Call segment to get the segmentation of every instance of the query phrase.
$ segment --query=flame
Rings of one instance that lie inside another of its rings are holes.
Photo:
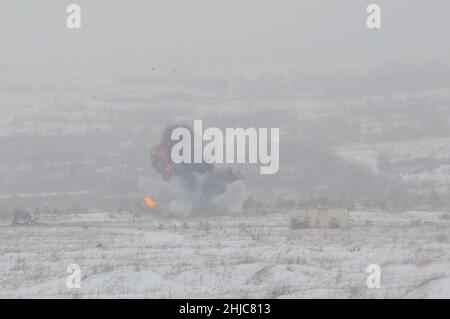
[[[157,202],[153,199],[150,197],[148,196],[144,198],[144,203],[146,206],[147,207],[151,209],[155,208],[157,204]]]

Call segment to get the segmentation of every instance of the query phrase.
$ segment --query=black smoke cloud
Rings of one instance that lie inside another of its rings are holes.
[[[172,148],[177,141],[171,141],[171,132],[178,127],[188,128],[193,139],[193,133],[190,127],[183,125],[172,125],[164,129],[160,141],[151,147],[150,156],[153,169],[157,172],[158,179],[142,178],[139,185],[148,195],[159,196],[155,198],[159,203],[159,208],[164,215],[204,215],[237,214],[241,212],[243,203],[247,192],[242,175],[234,170],[205,162],[199,163],[174,163],[171,159],[170,153]]]

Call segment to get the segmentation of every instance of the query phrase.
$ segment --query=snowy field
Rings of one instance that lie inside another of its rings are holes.
[[[424,212],[414,211],[393,213],[352,211],[350,215],[350,228],[341,230],[290,229],[288,214],[258,216],[220,217],[180,219],[158,219],[148,216],[133,220],[126,214],[101,213],[58,216],[41,216],[39,224],[26,226],[11,226],[5,221],[0,227],[0,298],[89,298],[93,297],[146,298],[450,298],[450,214],[442,212]],[[67,266],[74,263],[81,267],[81,289],[66,288]],[[369,289],[366,284],[367,276],[366,269],[369,264],[379,264],[381,268],[381,288]]]

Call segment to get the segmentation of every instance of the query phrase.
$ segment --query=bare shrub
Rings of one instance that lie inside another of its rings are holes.
[[[352,286],[350,289],[350,297],[354,299],[358,299],[362,298],[363,290],[360,286]]]

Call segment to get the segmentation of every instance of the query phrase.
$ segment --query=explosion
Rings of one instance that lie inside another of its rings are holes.
[[[147,207],[151,209],[155,208],[157,203],[156,202],[155,200],[148,196],[144,198],[144,203],[146,206]]]
[[[157,180],[148,178],[141,179],[139,187],[148,194],[154,194],[158,200],[160,209],[164,215],[188,216],[189,215],[236,214],[241,212],[243,203],[246,198],[246,189],[241,174],[229,168],[220,168],[212,164],[204,162],[198,163],[174,163],[171,159],[171,150],[176,141],[171,141],[171,133],[173,129],[181,126],[171,126],[164,130],[160,143],[152,147],[150,153],[152,165],[161,178]],[[150,208],[154,208],[157,202],[146,196],[145,205]]]

